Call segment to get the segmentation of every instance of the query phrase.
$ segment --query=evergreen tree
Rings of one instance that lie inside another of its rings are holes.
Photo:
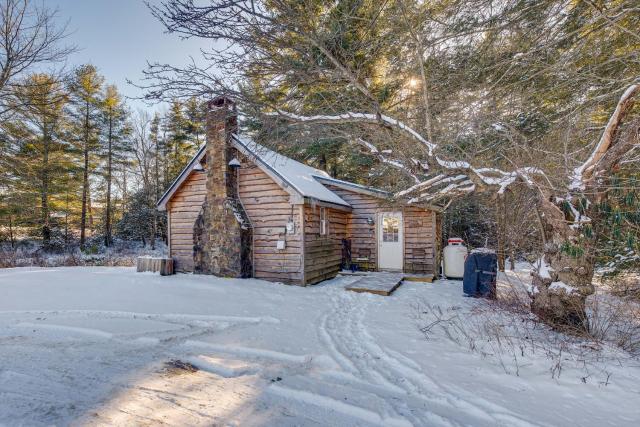
[[[162,188],[164,187],[161,182],[161,168],[165,163],[162,158],[162,156],[165,151],[163,148],[163,140],[161,139],[160,132],[161,121],[158,113],[155,113],[150,125],[150,136],[153,146],[153,195],[156,202],[160,199]],[[153,232],[153,236],[158,236],[158,214],[157,210],[154,210]],[[155,247],[155,237],[152,241],[152,247]]]
[[[80,245],[84,246],[86,239],[87,217],[90,213],[90,181],[93,165],[93,158],[99,146],[99,131],[102,97],[102,90],[104,79],[98,72],[95,66],[88,64],[77,68],[73,74],[69,87],[73,107],[70,112],[73,119],[73,134],[78,148],[82,154],[82,201],[80,225]]]
[[[166,115],[164,120],[167,133],[166,138],[166,146],[168,154],[168,172],[169,180],[173,181],[184,167],[195,152],[197,148],[189,138],[188,132],[189,122],[185,116],[183,103],[175,99],[171,104],[170,108]]]
[[[48,246],[51,242],[53,225],[51,215],[59,207],[52,198],[63,190],[61,179],[73,166],[67,144],[64,140],[65,115],[64,108],[68,100],[68,96],[62,84],[53,76],[46,74],[35,74],[28,77],[25,83],[16,93],[17,102],[15,109],[18,118],[12,122],[5,124],[4,129],[12,140],[13,186],[11,191],[23,196],[32,195],[36,197],[12,197],[8,200],[27,204],[22,209],[14,206],[11,211],[21,210],[23,215],[29,215],[23,209],[27,207],[36,208],[32,211],[40,214],[32,219],[38,225],[44,246]]]
[[[156,111],[150,125],[150,137],[153,143],[154,149],[154,158],[153,162],[154,174],[154,183],[156,199],[159,199],[161,191],[168,185],[164,179],[165,174],[163,169],[166,169],[166,157],[165,159],[166,151],[165,142],[162,133],[162,122],[160,116]]]
[[[103,120],[103,127],[102,138],[103,142],[102,155],[106,163],[104,167],[104,176],[106,184],[105,206],[104,219],[104,232],[105,246],[111,246],[112,242],[112,217],[113,213],[112,190],[113,176],[118,164],[123,162],[126,152],[130,150],[128,137],[131,131],[127,123],[127,112],[124,104],[117,89],[113,84],[106,87],[102,108]]]
[[[185,124],[186,128],[185,131],[187,139],[189,140],[192,146],[198,148],[205,140],[204,131],[205,133],[206,109],[206,103],[201,101],[195,97],[191,97],[184,103]]]

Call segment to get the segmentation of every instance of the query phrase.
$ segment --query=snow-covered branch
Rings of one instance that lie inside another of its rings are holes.
[[[375,156],[381,162],[389,165],[401,171],[412,178],[416,183],[420,183],[421,181],[419,177],[411,171],[411,169],[401,161],[397,159],[390,158],[386,155],[385,151],[381,151],[377,149],[374,145],[367,141],[361,138],[357,138],[357,143],[361,145],[367,149],[371,155]]]
[[[574,170],[570,185],[570,189],[575,190],[584,190],[586,182],[591,175],[595,166],[606,154],[614,140],[616,134],[625,115],[633,107],[633,98],[640,90],[640,84],[635,83],[627,88],[620,98],[614,111],[610,118],[600,139],[589,158],[582,164]]]
[[[400,121],[386,115],[379,115],[367,113],[351,112],[335,115],[319,115],[305,116],[278,110],[275,112],[266,113],[267,115],[281,117],[294,122],[303,123],[351,123],[358,122],[363,123],[384,124],[398,129],[423,144],[428,150],[428,156],[435,159],[438,165],[445,169],[471,172],[477,176],[483,184],[499,187],[498,193],[502,193],[519,178],[532,187],[534,180],[532,175],[545,175],[540,169],[529,167],[521,168],[508,172],[493,168],[474,168],[469,162],[458,160],[454,161],[446,160],[434,154],[437,145],[429,141],[412,128]],[[374,145],[359,138],[358,143],[366,147],[370,152],[382,161],[395,167],[407,171],[406,165],[394,159],[386,158]],[[441,183],[432,181],[438,177],[421,182],[414,174],[410,174],[417,184],[396,194],[397,197],[406,196],[417,191],[422,191]]]
[[[409,136],[422,144],[427,148],[429,156],[432,156],[434,151],[437,147],[437,145],[429,141],[412,128],[399,120],[393,118],[382,114],[380,115],[368,113],[348,112],[336,115],[321,115],[305,116],[287,112],[278,109],[277,112],[269,112],[264,114],[271,116],[278,116],[299,123],[353,123],[357,122],[362,123],[382,124],[393,127],[400,130]]]
[[[462,194],[474,192],[476,188],[475,184],[470,179],[466,179],[460,182],[452,182],[439,190],[422,193],[419,196],[409,199],[408,203],[411,204],[422,202],[428,202],[433,201],[441,197],[446,197],[450,198]],[[457,177],[452,177],[451,181],[455,181]]]
[[[583,225],[591,222],[591,218],[581,213],[573,204],[573,200],[570,198],[566,198],[556,197],[556,204],[560,205],[563,204],[570,210],[573,218],[572,224],[569,226],[573,229],[577,229]]]

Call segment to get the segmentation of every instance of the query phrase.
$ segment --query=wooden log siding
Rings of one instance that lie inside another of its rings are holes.
[[[346,190],[332,186],[327,186],[344,200],[351,205],[353,209],[351,213],[347,215],[346,234],[351,241],[351,248],[352,258],[363,257],[368,257],[372,266],[377,266],[377,254],[376,225],[370,226],[367,222],[368,218],[372,218],[377,221],[376,214],[379,209],[381,201],[375,197]]]
[[[402,211],[404,228],[404,272],[433,274],[435,270],[437,249],[436,244],[436,216],[434,212],[427,209],[416,207],[401,207],[385,206],[386,201],[369,195],[357,193],[333,186],[328,187],[354,208],[347,218],[346,234],[351,241],[352,258],[368,256],[372,265],[377,267],[377,245],[376,232],[378,217],[378,212],[393,211]],[[377,222],[373,227],[367,224],[367,218],[372,218]]]
[[[404,237],[404,271],[410,273],[434,274],[435,270],[436,258],[437,251],[435,231],[435,212],[421,208],[403,207]]]
[[[340,269],[342,258],[342,241],[347,235],[348,212],[329,208],[325,208],[327,223],[327,231],[325,235],[320,234],[320,206],[304,205],[304,254],[305,284],[313,284],[336,276]]]
[[[290,196],[266,174],[254,165],[244,163],[239,171],[238,194],[253,228],[253,277],[288,283],[302,284],[304,280],[303,276],[302,235],[302,221],[300,208],[289,203]],[[292,218],[295,225],[295,234],[286,234],[286,225]],[[279,240],[284,240],[287,247],[283,250],[278,250],[276,246]]]
[[[168,204],[167,209],[170,216],[170,232],[169,236],[170,256],[174,258],[175,264],[173,270],[183,272],[191,272],[194,270],[193,247],[193,231],[194,225],[205,199],[206,189],[206,173],[203,171],[192,171],[189,176],[175,193]]]

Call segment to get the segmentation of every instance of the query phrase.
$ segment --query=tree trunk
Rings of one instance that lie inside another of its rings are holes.
[[[166,129],[163,133],[163,161],[164,171],[163,169],[164,175],[164,180],[163,187],[166,189],[169,185],[169,157],[167,140],[166,135]]]
[[[156,133],[155,138],[154,168],[154,187],[155,201],[157,202],[160,197],[160,186],[159,163],[159,153],[160,149],[159,142],[159,138]],[[151,244],[153,249],[155,249],[155,240],[158,234],[158,216],[157,209],[154,209],[153,214],[153,233],[152,231],[153,237]]]
[[[498,270],[504,273],[505,269],[505,209],[504,194],[498,194],[496,201],[496,224],[497,252]]]
[[[422,84],[423,103],[424,109],[424,114],[425,126],[427,137],[430,142],[433,142],[431,116],[429,97],[429,88],[424,66],[424,61],[422,49],[422,44],[418,38],[418,46],[416,49],[416,56],[420,71]]]
[[[92,200],[90,192],[90,186],[89,189],[87,196],[87,208],[88,224],[88,228],[90,232],[91,235],[93,235],[94,225],[94,221],[92,205]]]
[[[323,151],[320,156],[319,163],[319,168],[326,172],[328,171],[327,166],[327,162],[326,155]]]
[[[13,230],[13,215],[11,214],[9,214],[9,233],[11,248],[14,249],[15,247],[15,242]]]
[[[127,172],[126,167],[123,166],[122,172],[123,176],[122,203],[122,215],[124,215],[126,211],[127,207]]]
[[[50,243],[51,233],[49,217],[49,208],[48,204],[49,190],[48,186],[49,182],[49,175],[48,171],[49,165],[49,149],[50,137],[46,129],[46,124],[43,139],[43,159],[41,179],[42,179],[41,188],[41,211],[42,231],[43,245],[47,247]]]
[[[510,268],[513,272],[515,269],[515,260],[516,256],[515,247],[513,244],[511,244],[510,249]]]
[[[557,328],[572,332],[583,332],[589,330],[589,324],[585,309],[586,298],[594,292],[594,287],[592,283],[594,272],[594,261],[589,247],[577,246],[576,241],[576,231],[570,227],[562,210],[549,200],[541,200],[540,209],[540,218],[545,240],[544,255],[540,262],[540,268],[533,274],[532,287],[530,292],[532,299],[532,311],[538,315],[543,321]]]
[[[113,126],[113,118],[111,113],[109,116],[108,139],[107,167],[106,186],[107,184],[106,193],[106,203],[105,226],[105,246],[110,247],[112,243],[111,216],[111,192],[112,170],[112,148]]]
[[[155,206],[154,193],[151,188],[151,182],[147,180],[147,185],[149,201],[149,205],[153,210],[151,227],[149,231],[150,233],[149,239],[151,250],[155,249],[156,225],[156,211]]]
[[[89,159],[89,104],[87,100],[85,107],[86,107],[84,125],[84,140],[83,153],[84,157],[83,172],[83,181],[82,204],[81,211],[80,234],[80,244],[81,248],[84,248],[86,237],[87,207],[87,203],[89,187],[88,177]]]
[[[69,214],[69,193],[68,188],[65,194],[65,231],[65,249],[68,249],[69,243],[69,224],[68,220]]]

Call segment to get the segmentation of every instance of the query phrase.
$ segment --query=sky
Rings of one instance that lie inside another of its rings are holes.
[[[200,48],[205,48],[210,45],[210,41],[199,39],[181,40],[177,34],[166,34],[162,25],[152,15],[142,0],[46,0],[42,2],[49,8],[58,10],[58,19],[61,24],[67,23],[69,35],[65,42],[77,46],[79,50],[70,57],[67,64],[68,68],[81,64],[90,63],[96,66],[109,84],[116,84],[121,93],[128,97],[137,97],[143,94],[140,90],[127,83],[127,79],[139,81],[147,61],[166,63],[179,66],[188,63],[190,55],[200,59]],[[126,102],[134,109],[140,108],[157,109],[162,107],[148,107],[141,100],[130,100]]]

